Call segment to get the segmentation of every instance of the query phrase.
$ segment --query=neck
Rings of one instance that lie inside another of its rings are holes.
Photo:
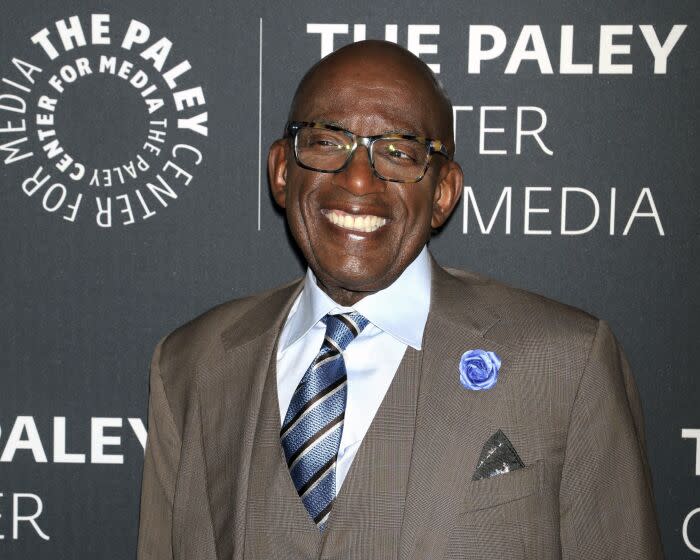
[[[340,305],[346,307],[350,307],[354,305],[363,298],[375,292],[371,291],[353,291],[338,287],[327,286],[317,278],[317,285],[334,301]]]

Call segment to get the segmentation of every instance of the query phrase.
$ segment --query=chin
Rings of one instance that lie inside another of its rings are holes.
[[[388,272],[383,273],[377,273],[373,271],[368,271],[366,267],[361,267],[349,269],[337,269],[330,273],[326,267],[318,267],[319,272],[313,271],[324,285],[354,292],[375,292],[388,286],[393,280]]]

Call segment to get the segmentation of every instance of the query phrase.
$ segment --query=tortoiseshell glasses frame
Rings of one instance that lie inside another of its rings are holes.
[[[420,181],[426,173],[433,154],[439,154],[450,159],[448,151],[444,144],[439,140],[416,135],[392,133],[369,136],[361,136],[338,126],[321,122],[290,121],[286,126],[286,135],[291,138],[296,162],[299,166],[310,170],[327,173],[339,173],[347,167],[359,145],[365,146],[368,151],[370,163],[373,172],[379,179],[401,183],[415,183]],[[327,138],[322,135],[322,130],[331,133]],[[376,146],[380,146],[379,155],[376,151]],[[339,134],[346,140],[341,142]],[[314,137],[314,132],[320,133]]]

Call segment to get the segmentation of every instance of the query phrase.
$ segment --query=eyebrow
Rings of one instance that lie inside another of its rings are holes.
[[[422,136],[421,134],[417,134],[415,131],[399,128],[380,132],[381,135],[388,134],[400,134],[414,136]],[[352,132],[353,131],[348,130],[344,124],[337,121],[325,119],[314,119],[314,121],[333,126],[336,126]]]

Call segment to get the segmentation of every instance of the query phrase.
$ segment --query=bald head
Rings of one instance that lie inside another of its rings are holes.
[[[454,149],[451,102],[428,66],[409,51],[391,42],[375,40],[367,40],[348,45],[328,55],[314,65],[302,78],[294,96],[289,113],[289,120],[308,120],[311,113],[322,114],[326,108],[318,106],[334,95],[349,97],[354,89],[357,96],[355,109],[359,112],[372,110],[365,102],[368,92],[375,93],[400,91],[405,95],[387,95],[385,103],[404,115],[415,115],[416,128],[408,132],[440,139],[448,148],[451,156]],[[338,123],[351,128],[350,123]],[[383,130],[374,133],[387,132]]]

